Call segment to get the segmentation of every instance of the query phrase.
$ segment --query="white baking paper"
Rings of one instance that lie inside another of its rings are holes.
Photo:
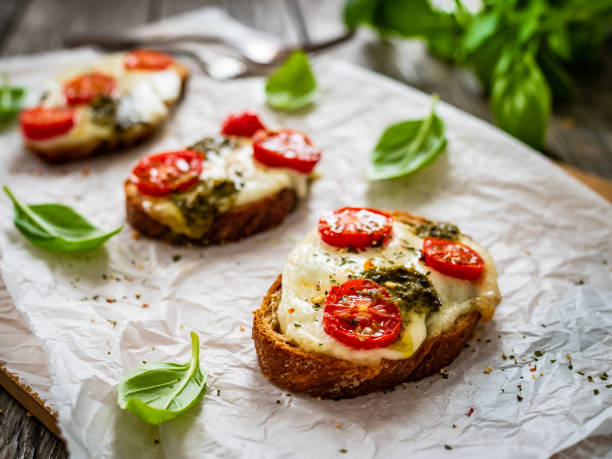
[[[273,111],[265,106],[262,78],[217,83],[194,71],[185,99],[161,134],[138,148],[69,165],[47,166],[22,149],[16,128],[1,133],[0,174],[16,195],[28,202],[60,202],[74,207],[104,229],[124,224],[123,181],[136,161],[145,154],[182,147],[218,130],[226,114],[247,108],[259,112],[266,124],[303,130],[323,150],[319,179],[308,197],[280,227],[238,243],[208,248],[176,248],[154,240],[132,238],[130,226],[100,249],[85,255],[47,253],[34,247],[11,225],[12,209],[6,197],[0,206],[1,273],[17,308],[43,346],[51,379],[52,404],[59,412],[60,427],[73,457],[434,457],[455,455],[496,458],[609,455],[612,430],[612,391],[598,375],[612,372],[612,206],[541,156],[495,128],[448,105],[438,104],[438,114],[447,122],[448,148],[434,165],[406,179],[370,184],[363,179],[369,151],[387,124],[426,114],[430,103],[429,96],[352,65],[322,56],[313,61],[322,94],[316,106],[291,115]],[[448,379],[437,376],[352,400],[324,401],[283,391],[269,383],[260,373],[251,338],[252,313],[279,272],[290,249],[312,227],[324,210],[347,205],[407,210],[434,219],[449,220],[489,248],[499,268],[502,301],[492,322],[478,327],[478,335],[448,369]],[[189,359],[189,330],[200,334],[202,366],[210,373],[208,393],[202,403],[179,418],[155,428],[117,407],[115,388],[125,374],[144,361]],[[13,80],[31,88],[32,97],[61,65],[93,56],[93,51],[73,51],[2,61],[0,70],[8,70]],[[215,28],[231,27],[218,11],[182,18],[201,27],[212,16]],[[188,30],[177,19],[172,26]]]

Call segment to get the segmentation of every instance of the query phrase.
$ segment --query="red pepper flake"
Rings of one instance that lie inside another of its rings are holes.
[[[108,298],[106,299],[107,303],[115,303],[116,301],[116,299]]]
[[[473,414],[474,410],[474,408],[470,408],[468,412],[466,414],[467,417],[469,417]]]
[[[535,372],[537,370],[537,366],[535,366],[531,368],[530,369],[531,372]]]
[[[143,303],[142,306],[142,308],[148,308],[149,306],[149,304],[147,303]]]
[[[295,308],[289,308],[288,311],[289,313],[293,313],[295,312]]]

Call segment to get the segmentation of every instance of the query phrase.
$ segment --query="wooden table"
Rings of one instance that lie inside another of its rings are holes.
[[[279,37],[289,43],[298,43],[300,34],[287,3],[279,0],[0,0],[0,57],[60,48],[63,37],[76,32],[125,32],[138,25],[205,6],[215,6],[225,9],[229,14],[247,25]],[[612,184],[604,179],[612,179],[612,56],[612,44],[608,43],[606,63],[586,70],[576,78],[581,88],[579,99],[572,103],[558,104],[548,132],[548,155],[562,163],[566,170],[612,201]],[[438,93],[441,99],[488,121],[492,121],[487,102],[473,76],[465,70],[454,68],[429,57],[418,43],[383,43],[373,39],[372,34],[362,32],[350,42],[329,52],[334,55],[350,60],[425,91]],[[0,388],[0,457],[23,458],[27,457],[64,458],[67,454],[65,445]],[[316,39],[338,34],[342,29],[340,10],[344,0],[295,0],[301,4],[311,38]]]

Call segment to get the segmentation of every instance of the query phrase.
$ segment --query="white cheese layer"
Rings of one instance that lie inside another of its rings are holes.
[[[307,194],[309,182],[312,178],[312,174],[304,174],[288,168],[270,168],[253,159],[252,142],[250,138],[234,137],[236,147],[221,154],[207,154],[200,177],[201,181],[232,180],[238,188],[234,203],[233,208],[249,205],[265,198],[270,197],[284,189],[290,189],[295,191],[298,198],[303,198]],[[145,211],[153,218],[170,227],[174,232],[196,238],[202,236],[201,232],[189,226],[183,217],[178,207],[168,198],[158,198],[142,195],[141,200]]]
[[[440,273],[425,265],[420,259],[423,239],[415,235],[409,225],[394,220],[392,239],[383,247],[378,247],[355,253],[333,247],[322,241],[316,228],[311,231],[301,243],[291,251],[282,273],[282,292],[277,314],[281,331],[288,340],[307,352],[323,353],[338,358],[367,364],[375,363],[383,358],[392,360],[408,358],[417,349],[427,336],[435,336],[451,326],[458,317],[478,308],[486,321],[490,318],[499,299],[496,269],[490,256],[483,247],[464,237],[459,240],[476,250],[486,262],[485,272],[477,282],[459,280]],[[325,333],[322,325],[323,307],[316,306],[332,287],[353,278],[359,277],[367,261],[377,267],[411,267],[428,276],[438,295],[441,303],[440,311],[429,313],[427,318],[413,313],[409,325],[403,329],[399,339],[389,347],[367,350],[356,350],[341,343]]]
[[[127,125],[137,123],[157,124],[169,115],[168,105],[179,98],[181,89],[181,79],[177,71],[171,67],[158,71],[126,70],[123,66],[124,53],[119,53],[106,56],[88,65],[73,66],[63,71],[57,79],[47,85],[46,95],[42,105],[50,107],[63,107],[67,105],[63,92],[63,85],[70,80],[86,73],[100,72],[115,78],[118,86],[118,98],[117,117],[119,121]],[[25,139],[28,144],[42,150],[75,147],[85,143],[112,139],[116,134],[112,126],[98,124],[92,121],[93,111],[87,103],[75,107],[77,114],[75,126],[65,134],[44,140]]]

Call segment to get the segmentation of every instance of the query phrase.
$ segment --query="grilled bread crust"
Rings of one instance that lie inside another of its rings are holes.
[[[261,307],[254,314],[252,333],[259,364],[265,377],[275,384],[290,391],[306,393],[315,397],[331,399],[351,398],[390,388],[405,381],[420,379],[438,372],[450,364],[458,355],[471,335],[480,317],[480,313],[476,311],[459,317],[450,329],[446,330],[437,337],[427,338],[410,358],[401,360],[393,360],[383,359],[375,365],[363,365],[325,355],[306,352],[287,342],[285,337],[280,331],[276,314],[281,296],[282,278],[280,275],[272,285],[264,298]]]
[[[405,381],[417,380],[439,372],[451,363],[459,354],[470,337],[481,316],[478,311],[460,316],[451,327],[435,337],[428,337],[410,358],[401,360],[382,359],[377,365],[365,365],[321,354],[305,352],[288,342],[280,330],[276,314],[281,297],[282,278],[280,275],[270,288],[263,300],[261,307],[255,311],[252,332],[259,364],[265,377],[277,385],[291,391],[306,393],[315,397],[336,399],[351,398],[373,392],[387,389]],[[396,220],[409,224],[418,224],[427,220],[422,217],[399,211],[390,213]]]
[[[164,122],[166,117],[157,123],[149,124],[137,124],[114,136],[113,138],[104,140],[96,139],[85,140],[81,143],[63,146],[57,146],[44,148],[26,141],[25,145],[27,149],[31,151],[44,161],[52,163],[59,163],[79,159],[103,152],[118,149],[125,148],[141,142],[153,135]],[[181,80],[181,90],[177,99],[165,104],[170,108],[174,107],[182,97],[184,93],[187,81],[190,73],[188,69],[177,62],[172,64],[172,68],[177,71]]]
[[[176,233],[168,226],[152,218],[144,209],[142,202],[142,195],[128,191],[129,179],[124,186],[126,197],[126,212],[128,222],[142,234],[152,238],[161,239],[179,245],[210,245],[236,241],[279,225],[296,206],[298,199],[294,190],[285,188],[273,195],[250,204],[238,207],[220,215],[215,219],[207,232],[200,238],[191,238],[183,234]]]

